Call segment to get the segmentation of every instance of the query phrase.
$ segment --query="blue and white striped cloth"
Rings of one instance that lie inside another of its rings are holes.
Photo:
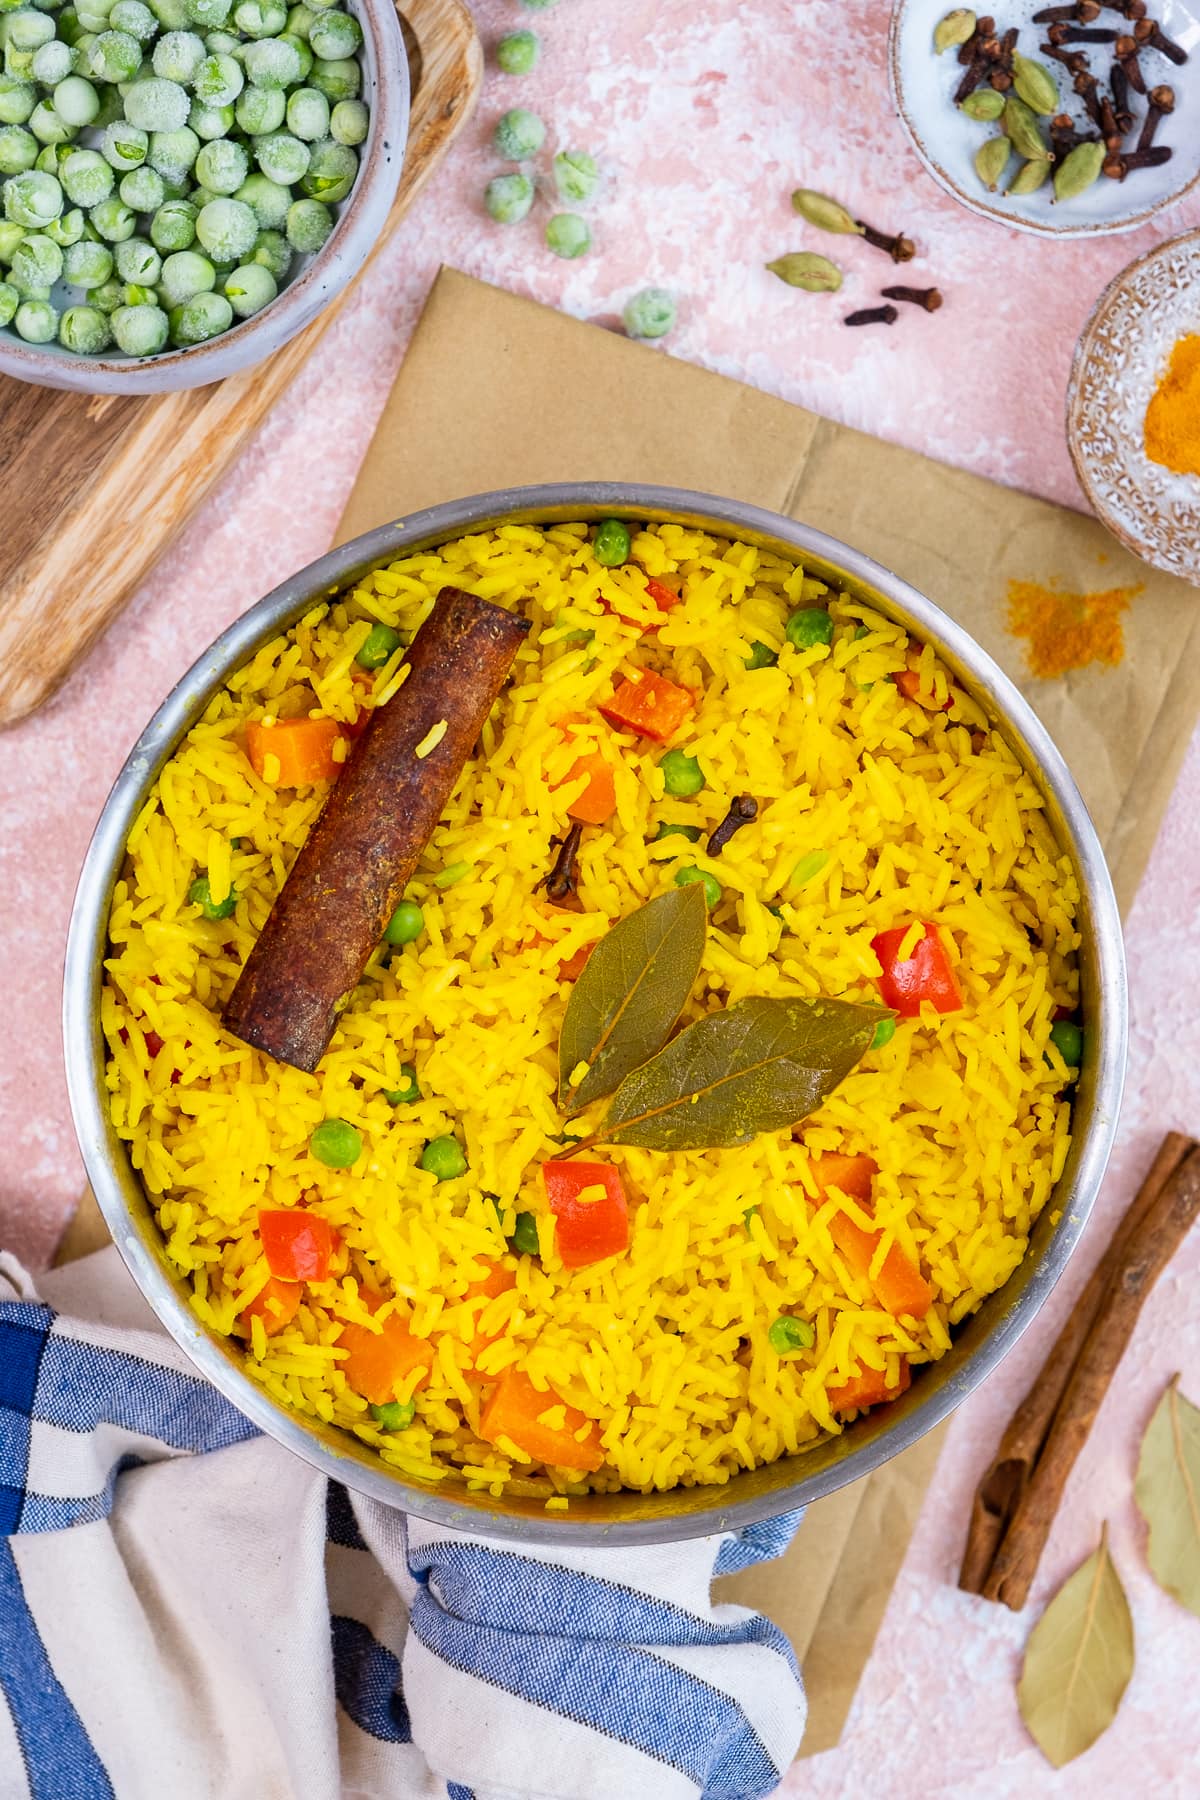
[[[710,1578],[780,1554],[798,1523],[793,1514],[742,1534],[649,1548],[576,1551],[515,1547],[438,1528],[347,1493],[265,1438],[195,1372],[155,1322],[111,1249],[33,1284],[12,1259],[0,1256],[0,1800],[640,1800],[747,1800],[774,1790],[798,1747],[806,1712],[797,1667],[783,1634],[756,1613],[710,1602]]]

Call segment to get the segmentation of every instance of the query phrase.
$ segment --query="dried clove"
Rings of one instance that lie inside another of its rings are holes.
[[[756,818],[758,813],[758,803],[753,795],[747,793],[736,796],[722,821],[715,827],[708,840],[707,850],[710,857],[719,856],[736,832]]]
[[[943,297],[939,289],[935,287],[921,289],[908,286],[898,285],[882,289],[881,293],[884,299],[902,301],[919,306],[928,312],[934,312],[943,305]]]
[[[1049,27],[1048,36],[1052,43],[1059,46],[1074,43],[1112,44],[1116,42],[1119,34],[1114,28],[1086,28],[1060,23]]]
[[[960,64],[967,65],[974,61],[979,56],[981,43],[994,35],[995,27],[995,18],[989,15],[978,18],[974,33],[958,51],[958,60]]]
[[[1166,84],[1154,87],[1148,96],[1149,106],[1136,147],[1139,152],[1151,148],[1160,120],[1174,112],[1175,102],[1175,93],[1173,88]]]
[[[572,824],[561,841],[551,871],[536,884],[534,891],[544,886],[547,897],[553,904],[567,910],[582,911],[582,903],[577,893],[578,872],[576,864],[582,837],[582,824],[577,822]]]
[[[1161,166],[1170,160],[1173,153],[1171,147],[1158,145],[1143,149],[1139,149],[1109,156],[1104,162],[1102,173],[1111,179],[1123,181],[1128,173],[1141,169]]]
[[[1082,52],[1072,52],[1048,43],[1042,43],[1039,47],[1043,55],[1050,59],[1058,62],[1073,75],[1089,74],[1089,67],[1086,54]]]
[[[902,234],[891,235],[880,232],[859,218],[855,223],[859,228],[866,242],[890,255],[893,261],[898,264],[912,260],[915,255],[915,243]]]
[[[1102,105],[1098,91],[1098,85],[1095,77],[1088,72],[1079,72],[1074,78],[1073,86],[1075,91],[1081,98],[1092,122],[1104,133],[1104,122]]]
[[[1145,95],[1147,91],[1144,78],[1138,58],[1139,46],[1135,38],[1127,34],[1117,38],[1114,55],[1124,70],[1130,87],[1138,94]]]
[[[1133,127],[1133,115],[1129,99],[1129,81],[1124,66],[1118,62],[1114,62],[1110,72],[1110,84],[1118,127],[1126,136]]]
[[[1147,18],[1141,18],[1134,25],[1133,36],[1139,46],[1148,46],[1157,50],[1178,66],[1188,62],[1188,52],[1181,46],[1167,37],[1157,23]]]
[[[987,72],[988,64],[982,56],[976,56],[968,65],[953,95],[954,103],[959,105],[973,93],[983,81]]]
[[[1070,114],[1062,113],[1051,119],[1048,129],[1050,144],[1054,160],[1059,163],[1081,141],[1073,120]]]
[[[1053,5],[1045,8],[1033,15],[1032,22],[1036,24],[1074,21],[1083,24],[1088,24],[1098,18],[1103,9],[1097,0],[1076,0],[1076,4]]]
[[[1102,136],[1108,148],[1114,152],[1120,149],[1124,135],[1118,125],[1111,99],[1108,94],[1097,89],[1099,116],[1098,122]]]
[[[898,316],[897,308],[891,304],[858,310],[845,317],[844,324],[853,327],[863,326],[876,323],[891,325],[895,323]]]

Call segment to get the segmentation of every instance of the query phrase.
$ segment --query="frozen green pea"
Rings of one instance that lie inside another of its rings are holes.
[[[73,204],[88,209],[95,207],[110,196],[115,184],[114,170],[96,150],[81,148],[72,150],[62,163],[59,178],[66,194]]]
[[[291,186],[301,181],[308,169],[311,158],[309,147],[300,140],[286,133],[279,132],[266,135],[255,140],[253,154],[262,172],[282,185]]]
[[[198,66],[192,78],[192,89],[197,100],[208,106],[221,107],[233,103],[245,85],[245,77],[241,66],[228,54],[207,55]],[[183,124],[187,110],[177,123]]]
[[[24,294],[41,295],[49,291],[62,275],[64,263],[63,251],[46,234],[29,234],[16,248],[11,260],[9,281]]]
[[[234,128],[236,113],[235,106],[213,107],[194,100],[190,108],[186,127],[198,140],[211,141],[227,136]],[[239,96],[238,105],[244,96]]]
[[[195,173],[198,181],[215,194],[221,196],[234,194],[249,174],[249,156],[241,145],[229,139],[220,139],[203,144],[196,158]]]
[[[28,127],[43,145],[56,145],[71,142],[77,134],[78,127],[68,125],[57,113],[49,101],[43,100],[38,103],[28,121]]]
[[[189,85],[206,53],[203,39],[193,31],[171,31],[160,38],[152,53],[152,65],[156,76],[185,86]]]
[[[236,121],[241,130],[251,135],[261,135],[277,131],[284,123],[288,98],[282,90],[259,88],[251,86],[243,90],[236,103],[235,109]]]
[[[358,61],[350,59],[326,59],[315,57],[312,69],[306,78],[309,84],[325,94],[332,104],[344,99],[354,99],[360,94],[362,77]]]
[[[37,90],[31,82],[4,75],[0,77],[0,123],[23,124],[27,122],[37,105]]]
[[[506,160],[523,161],[535,156],[542,146],[545,138],[545,126],[538,116],[524,108],[514,108],[504,113],[497,122],[492,136],[495,151]]]
[[[286,115],[287,129],[293,136],[306,141],[317,142],[328,136],[330,123],[330,109],[328,99],[318,90],[302,86],[292,92],[286,103]]]
[[[22,126],[13,124],[0,128],[0,175],[7,176],[21,173],[33,168],[39,153],[38,140]]]
[[[292,200],[291,191],[258,172],[249,175],[232,197],[251,207],[260,229],[280,229],[284,224]]]
[[[277,0],[240,0],[233,10],[232,23],[239,32],[252,39],[277,37],[287,29],[287,8]]]
[[[221,294],[214,292],[202,292],[170,311],[169,320],[172,342],[180,347],[206,342],[229,328],[233,320],[233,313],[229,301]]]
[[[556,4],[558,0],[522,0],[522,3],[530,10],[548,10]]]
[[[305,82],[311,72],[315,58],[306,40],[285,33],[278,39],[279,43],[287,45],[294,50],[299,60],[299,81]]]
[[[31,70],[33,79],[45,86],[53,87],[74,71],[74,59],[70,47],[60,40],[55,39],[39,47],[33,54]]]
[[[136,306],[121,306],[112,313],[111,320],[112,332],[118,346],[124,354],[137,357],[152,355],[162,350],[166,345],[169,329],[168,316],[158,305],[145,304]]]
[[[143,238],[136,237],[117,245],[114,254],[115,271],[123,282],[152,288],[160,278],[163,260],[157,250]]]
[[[122,119],[124,115],[124,102],[119,86],[100,85],[98,92],[99,105],[95,118],[91,121],[92,129],[98,132],[114,121]]]
[[[153,213],[163,204],[165,197],[164,184],[161,175],[150,167],[142,166],[122,178],[119,188],[120,199],[135,211],[141,213]]]
[[[106,28],[114,0],[77,0],[75,11],[80,24],[88,31],[94,33]]]
[[[85,216],[80,208],[72,208],[47,225],[46,234],[61,248],[65,249],[78,242],[83,238],[85,227]]]
[[[117,0],[109,15],[111,25],[116,29],[122,31],[135,38],[139,43],[146,44],[154,39],[159,29],[158,22],[149,7],[140,0]]]
[[[53,341],[57,333],[58,323],[58,312],[46,299],[27,299],[22,301],[16,310],[13,323],[18,334],[25,341],[36,344],[45,344]]]
[[[63,192],[57,177],[35,170],[13,176],[5,184],[3,190],[4,215],[11,221],[32,230],[40,230],[52,220],[60,216],[63,209]]]
[[[123,121],[114,121],[105,128],[100,145],[100,151],[106,162],[119,171],[126,171],[142,164],[146,158],[150,140],[148,132]]]
[[[69,307],[62,315],[58,324],[58,337],[64,347],[78,354],[87,355],[99,354],[113,341],[108,317],[98,309],[90,305],[82,304]]]
[[[147,157],[148,165],[164,179],[182,181],[189,178],[194,167],[201,145],[200,136],[189,126],[185,125],[169,132],[155,132],[151,134]]]
[[[198,212],[211,201],[220,197],[200,184],[196,184],[190,188],[188,197]]]
[[[524,29],[504,35],[496,47],[496,61],[502,72],[513,75],[526,75],[536,67],[540,52],[540,41],[534,32]]]
[[[286,220],[286,238],[292,249],[301,253],[313,253],[321,249],[332,231],[334,222],[332,213],[324,203],[313,198],[304,198],[295,201],[289,208]]]
[[[630,298],[624,307],[622,316],[627,334],[634,338],[656,339],[665,335],[674,325],[676,317],[676,305],[671,295],[665,289],[653,287],[642,290]]]
[[[166,201],[152,219],[150,225],[150,238],[155,247],[162,253],[171,253],[187,249],[195,240],[195,224],[197,209],[185,199]]]
[[[5,327],[11,323],[20,303],[20,297],[15,289],[6,282],[0,282],[0,328]]]
[[[506,224],[518,223],[526,217],[532,206],[534,195],[533,183],[526,174],[517,173],[494,177],[485,188],[484,201],[487,212],[495,221]]]
[[[178,83],[153,77],[134,84],[125,96],[125,115],[128,122],[150,132],[159,133],[175,131],[186,125],[191,103],[186,90]],[[197,75],[197,94],[211,103],[222,104],[234,94],[219,97],[211,92],[201,94]],[[235,64],[229,64],[239,77],[234,93],[241,90],[240,71]],[[201,71],[209,66],[207,62],[201,65]]]
[[[286,23],[287,34],[307,40],[309,30],[313,21],[317,15],[313,9],[303,4],[298,4],[291,7],[288,13]]]
[[[35,161],[34,168],[57,178],[60,173],[65,154],[70,152],[71,144],[63,145],[47,145],[41,148]]]
[[[237,317],[247,318],[260,311],[277,296],[277,285],[274,278],[263,265],[252,262],[240,265],[229,274],[222,285],[224,293]]]
[[[5,47],[11,46],[22,51],[32,52],[56,37],[54,20],[42,13],[34,11],[21,11],[8,14],[4,34]]]
[[[205,32],[222,29],[227,23],[232,7],[232,0],[184,0],[189,22]]]
[[[591,234],[586,222],[579,214],[561,213],[551,217],[545,228],[546,244],[556,256],[567,259],[574,259],[584,254],[591,246]]]
[[[293,258],[293,250],[283,233],[273,229],[267,229],[259,232],[250,260],[268,269],[278,283],[283,281],[289,272]],[[319,207],[320,202],[297,201],[294,206]],[[333,221],[330,217],[329,224],[331,230]],[[323,213],[327,209],[319,208]]]
[[[75,7],[66,6],[57,15],[57,37],[72,48],[80,37],[86,33]]]
[[[85,239],[65,249],[64,258],[64,276],[68,283],[86,290],[99,287],[110,280],[114,267],[114,255],[103,243]]]
[[[348,59],[357,55],[362,46],[363,34],[357,19],[344,11],[329,9],[319,13],[309,28],[308,37],[314,56],[328,61]]]
[[[5,44],[3,56],[4,62],[4,73],[11,78],[19,80],[32,80],[33,51],[20,51],[10,44]]]
[[[137,220],[135,213],[116,196],[112,196],[90,210],[90,222],[102,239],[114,244],[122,242],[131,237],[136,230]]]
[[[301,58],[295,48],[279,39],[266,39],[249,43],[245,48],[243,60],[247,79],[256,87],[267,89],[288,89],[301,79]]]
[[[110,315],[124,303],[125,286],[115,279],[110,279],[91,290],[91,303],[105,313]]]
[[[118,30],[109,30],[98,35],[86,50],[85,65],[89,74],[104,82],[120,84],[131,81],[141,66],[142,50],[138,40],[129,34]]]
[[[358,157],[355,150],[328,139],[314,147],[309,165],[299,184],[303,194],[334,205],[345,199],[351,191],[358,171]]]
[[[142,305],[155,305],[158,301],[157,291],[154,287],[128,282],[123,284],[122,295],[122,305],[129,307],[134,307]]]
[[[222,197],[209,202],[201,208],[196,221],[196,235],[205,250],[217,261],[238,262],[252,250],[259,228],[252,208],[230,197]]]
[[[207,52],[212,55],[227,55],[239,62],[242,48],[242,39],[228,32],[219,30],[207,33],[204,40]]]
[[[25,228],[9,220],[0,220],[0,263],[9,264],[17,246],[23,239],[26,234]]]
[[[343,100],[334,105],[330,114],[329,133],[334,141],[354,147],[361,145],[367,137],[369,128],[369,111],[361,100]]]
[[[168,255],[161,265],[158,284],[163,302],[169,310],[182,305],[199,293],[210,291],[216,286],[216,273],[212,263],[208,258],[196,252],[185,251]]]
[[[558,153],[554,159],[553,168],[556,187],[562,199],[575,204],[586,203],[594,194],[598,179],[595,161],[589,153],[581,150],[567,150]]]

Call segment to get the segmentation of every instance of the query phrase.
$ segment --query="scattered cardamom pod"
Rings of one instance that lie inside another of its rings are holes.
[[[974,159],[974,166],[981,181],[990,191],[995,191],[1012,153],[1012,144],[1007,136],[1001,135],[988,140],[980,147]]]
[[[1076,198],[1092,186],[1097,179],[1108,153],[1104,143],[1097,141],[1078,144],[1056,168],[1054,175],[1055,198],[1059,202]]]
[[[976,12],[963,8],[956,8],[945,15],[935,28],[933,41],[936,54],[941,55],[945,50],[963,45],[974,35],[977,23]]]
[[[1019,197],[1031,194],[1039,190],[1049,179],[1051,172],[1051,163],[1048,157],[1025,161],[1018,169],[1013,179],[1008,185],[1006,192],[1011,196]]]
[[[792,193],[792,203],[794,210],[816,228],[837,234],[850,234],[861,235],[863,229],[842,205],[829,197],[809,189],[799,188]]]
[[[1004,109],[1006,98],[1004,94],[989,86],[985,86],[976,89],[961,102],[961,111],[975,121],[992,122],[999,118]]]
[[[1051,72],[1044,64],[1015,53],[1013,59],[1013,83],[1016,93],[1037,115],[1049,116],[1058,113],[1061,108],[1058,86]]]
[[[1004,108],[1002,128],[1009,138],[1017,155],[1030,161],[1050,160],[1050,148],[1043,137],[1035,112],[1015,94],[1009,94]]]
[[[843,281],[842,271],[831,261],[818,253],[801,252],[784,255],[764,266],[788,285],[811,293],[835,292],[839,290]]]

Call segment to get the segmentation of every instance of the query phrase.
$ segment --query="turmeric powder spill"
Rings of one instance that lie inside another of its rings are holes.
[[[1049,679],[1092,664],[1117,666],[1124,655],[1122,615],[1142,585],[1088,593],[1061,592],[1032,582],[1010,581],[1008,591],[1008,627],[1013,636],[1028,639],[1024,658],[1032,675]]]
[[[1181,339],[1174,347],[1168,367],[1161,379],[1147,409],[1144,430],[1146,456],[1152,461],[1176,473],[1200,477],[1200,335],[1193,334]]]

